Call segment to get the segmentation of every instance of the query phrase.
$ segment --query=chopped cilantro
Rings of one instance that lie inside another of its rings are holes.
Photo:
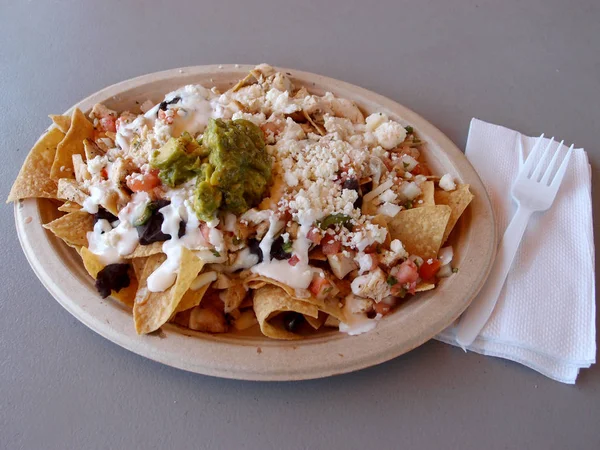
[[[282,246],[282,250],[287,253],[291,253],[292,251],[293,244],[292,241],[287,241],[289,242],[285,242]]]
[[[394,276],[390,275],[389,275],[387,279],[387,283],[389,286],[393,286],[397,284],[398,282],[398,281]]]
[[[412,126],[406,126],[405,129],[407,133],[407,134],[411,134],[415,131],[414,130]]]
[[[452,273],[458,273],[459,269],[457,268],[453,268],[452,271]]]
[[[408,168],[410,164],[406,162],[403,162],[403,166],[405,170],[408,169]]]
[[[317,224],[320,229],[325,230],[332,226],[337,224],[342,225],[351,230],[353,225],[350,225],[351,217],[345,214],[337,213],[335,214],[331,214],[325,217],[322,221],[318,221]]]
[[[221,256],[219,252],[217,250],[213,249],[211,250],[212,254],[216,257],[220,257]]]

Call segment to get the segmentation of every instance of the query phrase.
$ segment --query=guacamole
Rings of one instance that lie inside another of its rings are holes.
[[[194,177],[200,173],[201,169],[202,158],[208,156],[208,151],[201,146],[189,133],[185,132],[178,138],[172,138],[164,145],[152,155],[150,163],[152,167],[159,169],[159,176],[163,183],[170,187],[174,187]]]
[[[271,157],[266,153],[262,130],[250,121],[242,119],[227,121],[211,119],[203,135],[202,144],[209,152],[207,160],[203,162],[197,181],[194,203],[194,208],[199,219],[204,220],[211,220],[215,212],[219,209],[237,214],[241,214],[261,201],[271,179]]]

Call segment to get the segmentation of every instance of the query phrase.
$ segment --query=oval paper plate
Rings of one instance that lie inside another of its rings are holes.
[[[135,333],[131,312],[114,300],[100,298],[78,255],[41,226],[57,215],[55,204],[48,200],[32,199],[18,202],[15,206],[15,217],[19,239],[30,264],[43,284],[62,306],[88,327],[117,344],[140,355],[171,366],[198,373],[229,378],[255,380],[297,380],[324,377],[353,371],[384,362],[411,350],[430,339],[453,322],[466,308],[484,283],[495,254],[495,225],[490,201],[478,176],[465,157],[451,141],[431,124],[404,106],[367,90],[333,79],[300,71],[278,68],[291,75],[295,85],[305,85],[312,93],[321,94],[327,91],[354,101],[367,113],[380,111],[413,126],[427,143],[426,159],[435,174],[449,173],[462,183],[470,184],[474,199],[462,217],[451,238],[455,253],[455,266],[460,268],[458,273],[442,281],[437,289],[417,295],[382,320],[374,331],[357,336],[349,336],[334,330],[293,342],[271,340],[254,333],[213,335],[189,331],[167,323],[158,334],[141,336]],[[75,105],[86,113],[98,101],[115,110],[137,110],[136,106],[149,99],[154,103],[160,102],[166,93],[184,85],[196,83],[225,90],[245,76],[252,66],[223,65],[190,67],[149,74],[108,87]]]

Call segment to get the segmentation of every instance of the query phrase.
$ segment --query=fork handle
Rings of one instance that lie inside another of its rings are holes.
[[[456,337],[458,344],[464,349],[473,342],[490,317],[493,311],[500,294],[532,213],[529,209],[519,206],[513,218],[507,228],[499,245],[495,261],[485,285],[463,315],[458,326]]]

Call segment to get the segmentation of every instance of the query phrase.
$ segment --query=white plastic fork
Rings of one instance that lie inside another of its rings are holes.
[[[553,202],[564,177],[573,149],[572,144],[558,168],[554,177],[550,178],[556,167],[562,146],[564,141],[561,141],[545,171],[542,172],[551,150],[554,138],[548,143],[541,157],[539,157],[544,135],[542,134],[538,139],[526,160],[521,166],[512,188],[512,196],[518,205],[518,209],[507,228],[499,245],[496,259],[486,283],[480,292],[463,315],[458,326],[456,337],[457,342],[464,350],[473,342],[487,322],[493,311],[502,289],[532,213],[549,209]]]

